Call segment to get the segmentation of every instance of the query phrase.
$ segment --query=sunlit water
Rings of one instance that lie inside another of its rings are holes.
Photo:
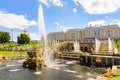
[[[76,41],[74,43],[74,50],[75,52],[79,52],[80,46],[79,47],[79,43],[80,42]]]
[[[14,60],[14,66],[6,66],[5,64],[9,63],[8,62],[4,62],[4,63],[0,65],[0,80],[95,80],[96,77],[102,74],[102,73],[99,72],[93,69],[82,66],[81,66],[78,64],[72,64],[68,65],[61,63],[57,66],[55,67],[56,66],[41,68],[43,69],[38,72],[40,73],[36,73],[35,74],[36,70],[30,70],[22,67],[22,63],[18,63],[20,62],[18,61],[15,62]]]
[[[54,52],[53,54],[54,50],[50,48],[49,48],[47,36],[45,28],[44,19],[44,15],[42,6],[40,3],[38,10],[38,28],[39,36],[42,35],[43,36],[44,44],[44,48],[45,48],[43,56],[43,62],[48,68],[48,66],[52,66],[56,65],[54,62]]]
[[[96,38],[95,41],[95,43],[96,52],[97,54],[100,47],[101,44],[99,40]]]
[[[108,38],[108,49],[110,53],[112,50],[112,42],[110,38]]]

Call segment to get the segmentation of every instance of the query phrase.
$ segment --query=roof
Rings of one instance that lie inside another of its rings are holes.
[[[115,25],[103,25],[99,27],[93,26],[95,27],[88,27],[84,29],[95,30],[99,30],[107,28],[120,28],[117,24],[113,24]]]
[[[76,28],[78,29],[68,29],[67,32],[81,32],[87,30],[101,30],[107,28],[120,28],[117,24],[112,24],[110,25],[103,25],[99,27],[94,26],[90,27],[87,27],[82,29]],[[51,32],[53,33],[48,33],[51,34],[64,34],[64,32]]]
[[[74,32],[79,31],[84,31],[84,29],[68,29],[67,33],[68,32],[71,32],[76,31]]]
[[[54,32],[48,34],[64,34],[64,32],[60,31],[62,32]]]

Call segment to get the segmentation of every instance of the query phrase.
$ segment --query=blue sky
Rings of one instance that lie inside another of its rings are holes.
[[[43,8],[46,31],[47,33],[61,31],[65,31],[69,29],[76,28],[80,28],[89,27],[89,24],[92,24],[92,26],[96,26],[99,27],[99,25],[110,24],[116,24],[120,25],[120,0],[0,0],[0,31],[6,31],[11,33],[11,29],[13,29],[14,37],[14,41],[16,41],[19,34],[25,27],[30,34],[32,40],[35,40],[39,38],[38,35],[38,29],[37,25],[38,15],[38,8],[40,4],[41,4]]]

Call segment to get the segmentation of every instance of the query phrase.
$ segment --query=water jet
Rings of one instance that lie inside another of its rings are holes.
[[[44,45],[44,47],[36,49],[36,50],[33,51],[33,50],[28,51],[29,58],[23,63],[23,67],[32,69],[36,69],[36,67],[40,69],[43,67],[47,67],[53,65],[54,63],[54,50],[49,47],[48,44],[47,35],[45,29],[44,18],[42,6],[40,3],[38,10],[38,29],[39,35],[37,36],[43,35]],[[44,51],[43,49],[44,48]]]

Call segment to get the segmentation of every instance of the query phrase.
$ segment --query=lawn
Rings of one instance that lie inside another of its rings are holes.
[[[0,47],[1,48],[9,47],[7,48],[12,47],[13,47],[17,45],[17,43],[15,42],[9,42],[11,43],[6,43],[2,44],[1,42]]]
[[[39,45],[43,45],[43,42],[38,42],[40,43],[36,42],[30,42],[29,44],[19,45],[18,46],[17,42],[12,42],[8,43],[0,44],[0,50],[1,48],[0,53],[0,57],[1,55],[4,56],[12,56],[10,55],[15,56],[23,56],[21,55],[26,56],[27,56],[27,52],[25,51],[12,51],[14,52],[10,51],[6,51],[2,49],[6,48],[9,48],[14,49],[12,48],[17,47],[19,49],[26,50],[24,49],[35,48],[39,46]]]
[[[108,79],[106,80],[120,80],[120,77],[112,77]]]
[[[38,42],[40,43],[36,42],[30,42],[29,44],[19,45],[18,46],[17,42],[12,42],[8,43],[0,44],[0,48],[2,49],[3,48],[11,48],[16,47],[24,49],[31,48],[29,47],[35,48],[39,46],[39,45],[43,45],[43,42]]]
[[[108,78],[108,80],[120,80],[120,77],[110,77],[112,78]],[[116,74],[120,74],[120,68],[118,68]]]
[[[27,56],[27,52],[23,51],[15,51],[17,52],[9,51],[0,51],[0,55],[3,56],[7,57],[14,56]]]

